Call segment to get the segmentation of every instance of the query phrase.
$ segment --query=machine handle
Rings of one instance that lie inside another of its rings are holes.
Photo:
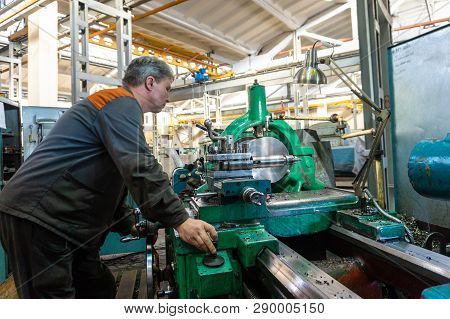
[[[149,236],[153,235],[157,233],[159,229],[163,228],[163,226],[160,222],[153,223],[149,221],[145,220],[144,220],[135,224],[136,230],[137,228],[139,232],[144,231],[145,231],[145,235],[143,236]],[[127,236],[120,239],[120,242],[125,243],[132,241],[141,239],[143,237],[137,236]]]
[[[225,136],[221,136],[215,132],[213,131],[212,126],[213,123],[212,122],[210,119],[206,119],[204,122],[204,127],[205,127],[209,137],[212,141],[219,141],[226,140],[226,138]]]
[[[126,236],[128,237],[124,237],[120,239],[121,244],[122,243],[126,243],[131,241],[138,240],[141,238],[137,236]]]
[[[197,125],[195,126],[206,132],[208,132],[208,128],[205,126],[199,123],[194,124]],[[220,134],[214,131],[212,131],[212,134],[216,136],[219,136]]]

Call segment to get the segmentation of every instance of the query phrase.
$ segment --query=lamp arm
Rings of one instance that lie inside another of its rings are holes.
[[[293,77],[295,79],[301,70],[303,68],[300,67],[295,73]]]
[[[321,59],[321,63],[328,65],[333,73],[348,87],[349,87],[352,92],[361,100],[371,107],[374,112],[378,114],[383,110],[361,89],[358,86],[341,68],[331,57],[326,57],[328,58]]]
[[[384,108],[377,117],[377,121],[379,121],[379,124],[376,130],[375,136],[368,156],[363,166],[355,178],[352,183],[355,193],[359,197],[364,197],[364,192],[365,186],[369,176],[371,166],[375,158],[375,153],[379,146],[381,141],[381,138],[390,116],[390,111]]]
[[[364,197],[364,192],[372,164],[375,158],[376,152],[380,144],[383,133],[388,121],[390,114],[389,110],[380,108],[338,65],[330,56],[321,60],[320,62],[329,66],[332,72],[359,98],[368,105],[370,106],[372,113],[375,113],[377,122],[379,123],[375,131],[374,141],[373,142],[368,156],[362,168],[357,175],[352,183],[355,193],[359,197]]]

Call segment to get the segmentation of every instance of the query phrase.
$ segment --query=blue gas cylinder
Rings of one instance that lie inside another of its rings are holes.
[[[450,132],[443,140],[424,140],[415,145],[410,156],[408,166],[408,175],[411,184],[416,191],[423,196],[436,199],[445,200],[450,200]]]

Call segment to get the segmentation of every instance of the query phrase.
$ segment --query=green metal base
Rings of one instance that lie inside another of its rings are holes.
[[[167,255],[173,263],[177,293],[179,298],[242,298],[242,273],[243,269],[254,267],[256,262],[257,255],[266,247],[276,254],[279,253],[279,245],[277,239],[265,231],[264,227],[260,225],[246,225],[230,229],[224,228],[217,228],[219,237],[217,247],[218,255],[224,258],[224,265],[215,268],[205,266],[202,261],[206,254],[187,244],[180,240],[173,229],[168,230],[169,246],[169,250]]]
[[[336,215],[336,221],[345,228],[356,232],[369,238],[380,241],[392,240],[393,239],[400,239],[405,237],[405,231],[403,225],[387,220],[378,214],[370,215],[358,215],[351,212],[339,211]]]
[[[256,205],[237,200],[233,202],[222,204],[219,199],[212,200],[206,200],[199,198],[192,200],[191,206],[199,217],[202,220],[212,224],[220,224],[224,221],[239,223],[244,223],[250,221],[257,221],[264,225],[266,230],[271,234],[278,237],[288,237],[314,234],[326,230],[330,226],[336,211],[344,209],[350,209],[358,207],[358,199],[354,194],[330,189],[310,191],[303,191],[296,193],[275,193],[270,195],[267,205],[256,206]]]
[[[312,213],[300,215],[271,218],[260,221],[266,228],[268,232],[278,237],[288,237],[314,234],[328,229],[335,213],[332,212],[328,213]]]
[[[189,298],[208,298],[224,296],[230,296],[234,298],[239,298],[241,294],[240,287],[242,283],[238,266],[231,253],[227,251],[219,251],[218,255],[224,259],[224,264],[219,267],[208,267],[203,264],[203,259],[204,255],[189,255],[185,257],[187,269],[185,271],[187,280],[190,284],[186,288],[186,292]]]

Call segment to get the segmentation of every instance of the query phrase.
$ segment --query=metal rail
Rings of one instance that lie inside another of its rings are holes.
[[[298,254],[287,246],[280,242],[280,254],[276,255],[268,249],[264,249],[257,258],[257,267],[268,280],[263,280],[268,289],[280,297],[285,298],[309,298],[320,299],[324,298],[337,299],[359,299],[360,297],[307,260]]]
[[[365,251],[378,258],[383,260],[408,273],[419,279],[424,280],[432,284],[444,284],[450,282],[450,258],[409,243],[401,240],[388,242],[384,243],[378,242],[333,224],[328,231],[331,235],[347,242],[352,246],[356,247]]]
[[[355,254],[361,257],[367,271],[380,280],[400,289],[399,291],[405,290],[407,296],[415,298],[419,297],[422,290],[431,286],[450,283],[450,258],[400,240],[383,243],[378,242],[337,226],[333,225],[330,229],[331,240],[341,247],[345,241]],[[272,294],[280,298],[360,298],[360,297],[284,244],[280,242],[280,253],[276,255],[268,249],[264,249],[257,258],[257,267],[261,281]],[[360,256],[358,251],[366,252]]]

